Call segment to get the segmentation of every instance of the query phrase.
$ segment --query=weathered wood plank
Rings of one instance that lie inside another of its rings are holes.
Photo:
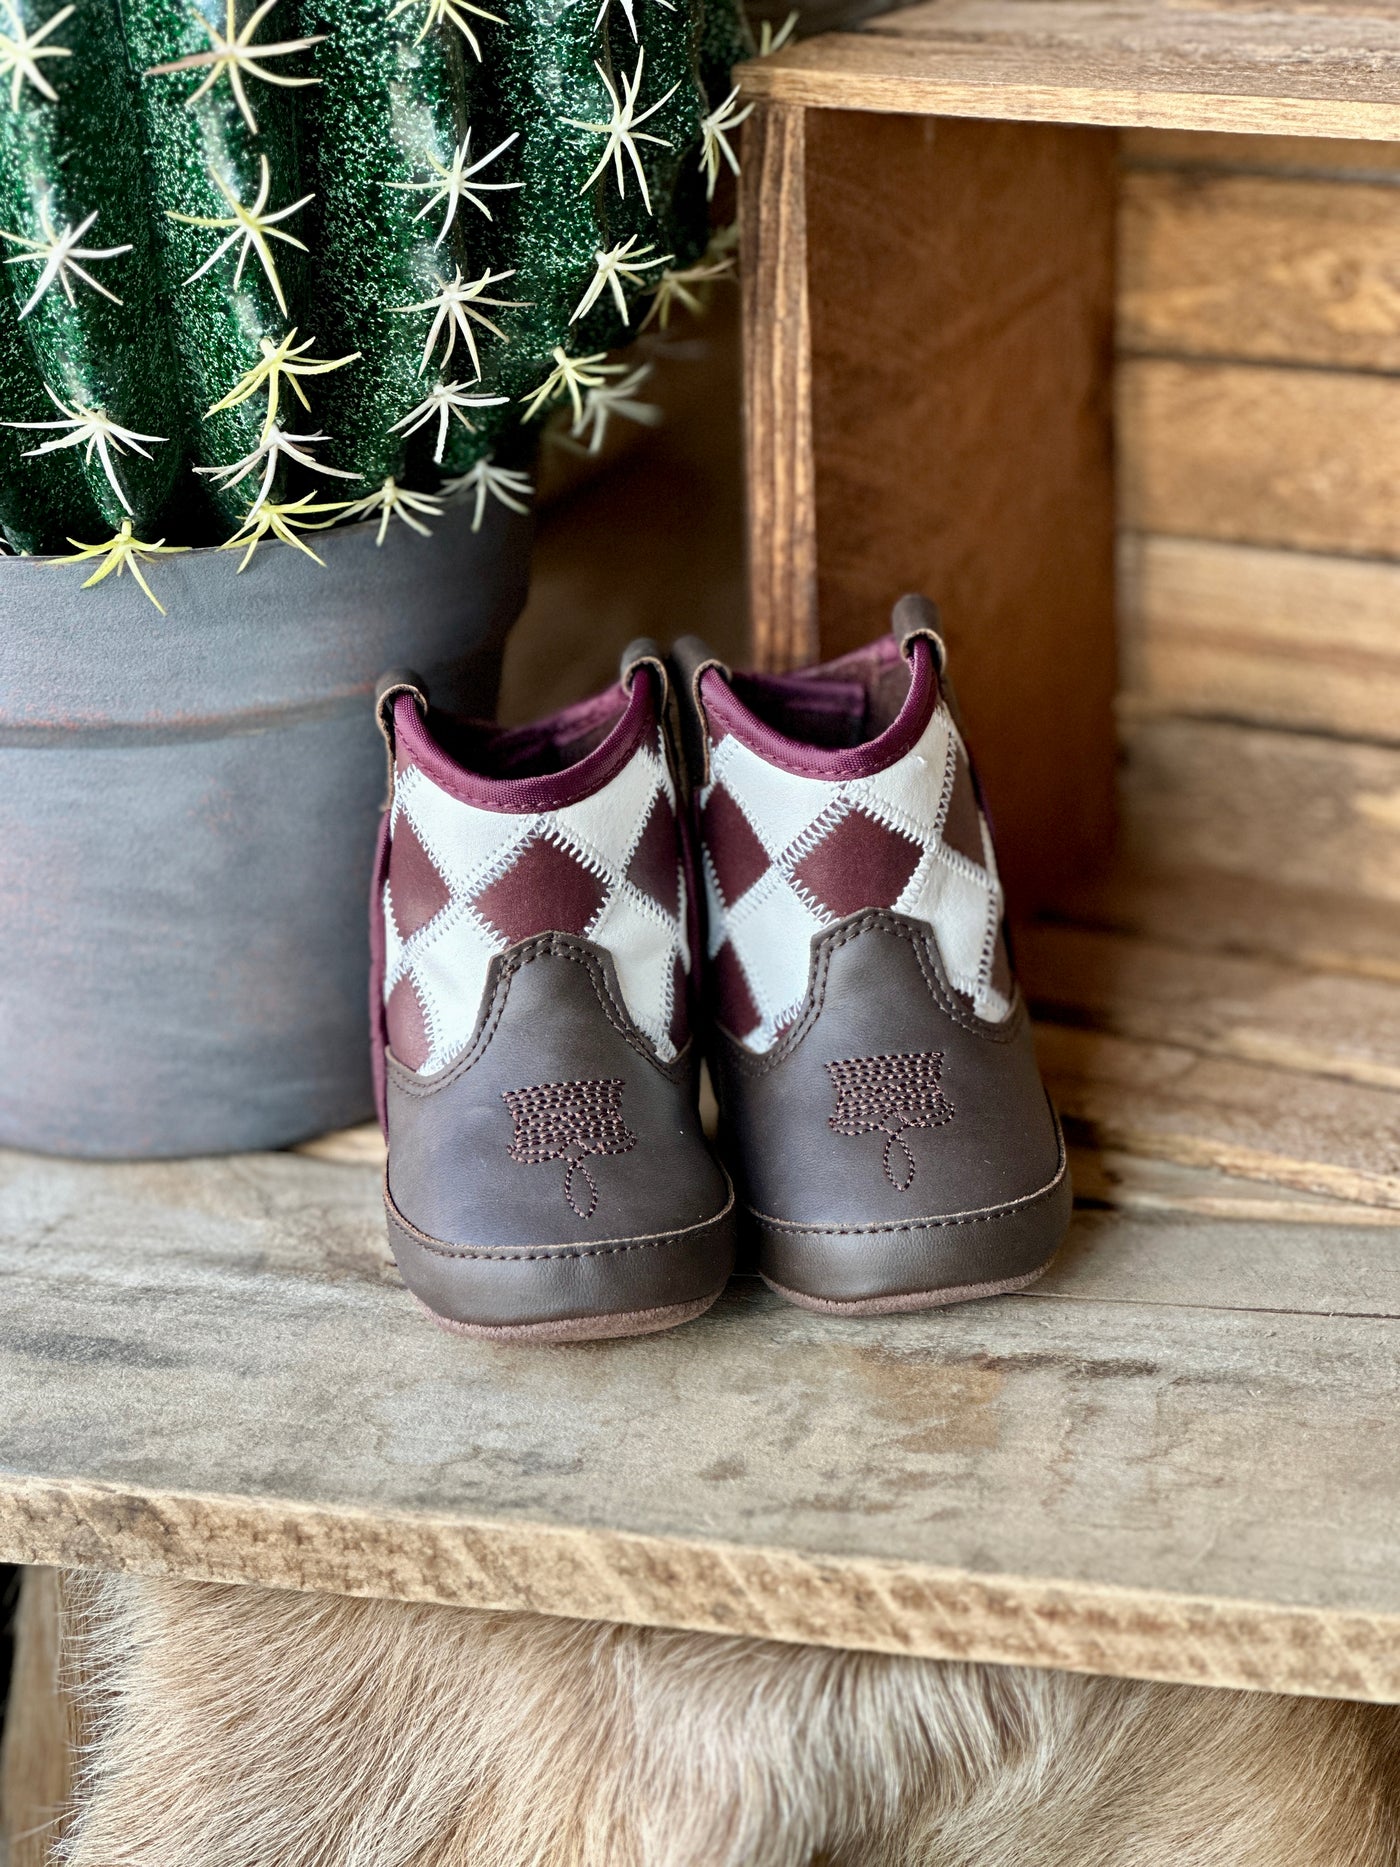
[[[1263,959],[1194,952],[1123,935],[1066,927],[1041,926],[1023,929],[1017,941],[1017,965],[1024,988],[1038,1012],[1051,1021],[1088,1025],[1124,1036],[1379,1087],[1400,1091],[1400,983],[1321,972]],[[1288,1091],[1304,1102],[1312,1085],[1303,1083]],[[1400,1099],[1395,1100],[1393,1119],[1400,1133]]]
[[[1264,1196],[1275,1189],[1260,1187],[1261,1205],[1269,1206],[1267,1216],[1196,1214],[1194,1223],[1180,1223],[1156,1213],[1095,1212],[1082,1214],[1052,1272],[1036,1286],[1027,1301],[1080,1302],[1199,1309],[1203,1290],[1210,1292],[1210,1307],[1264,1315],[1371,1318],[1386,1325],[1400,1318],[1400,1276],[1394,1212],[1383,1215],[1381,1224],[1331,1225],[1279,1220]],[[1327,1201],[1328,1207],[1361,1215],[1370,1210]]]
[[[1400,557],[1400,479],[1391,471],[1391,456],[1400,416],[1400,379],[1313,369],[1126,358],[1116,372],[1119,443],[1119,514],[1129,529],[1379,557]]]
[[[1392,1091],[1202,1054],[1183,1047],[1042,1023],[1037,1029],[1037,1050],[1053,1097],[1065,1119],[1081,1125],[1099,1146],[1201,1166],[1343,1199],[1400,1208],[1400,1105]]]
[[[1153,129],[1124,129],[1120,138],[1120,154],[1126,167],[1192,168],[1235,173],[1319,175],[1338,179],[1387,180],[1400,177],[1400,143],[1317,137],[1290,134],[1269,136]]]
[[[1370,1206],[1338,1199],[1304,1195],[1288,1188],[1239,1178],[1216,1169],[1193,1167],[1110,1149],[1073,1146],[1069,1151],[1076,1200],[1087,1206],[1106,1206],[1126,1212],[1233,1221],[1259,1221],[1271,1226],[1301,1225],[1328,1230],[1338,1227],[1400,1227],[1400,1209]]]
[[[777,670],[803,665],[818,655],[816,524],[812,427],[811,338],[808,303],[806,208],[806,114],[792,106],[760,104],[747,121],[740,186],[750,614],[754,659],[759,666]]]
[[[958,690],[998,829],[1000,860],[1012,894],[1029,902],[1067,870],[1104,855],[1110,842],[1113,804],[1114,522],[1110,421],[1101,379],[1111,340],[1115,163],[1112,137],[1037,125],[938,122],[828,111],[809,116],[806,148],[807,226],[821,653],[835,655],[880,633],[895,599],[920,589],[940,602]],[[1048,814],[1061,826],[1052,847],[1042,832]],[[1014,444],[988,447],[988,434],[1014,437]]]
[[[823,34],[742,69],[740,76],[746,92],[806,106],[1076,123],[1392,140],[1400,133],[1400,25],[1390,13],[1307,10],[1306,27],[1291,9],[1176,7],[1145,0],[931,0],[872,19],[859,34]]]
[[[1400,1578],[1394,1563],[1393,1392],[1400,1364],[1394,1231],[1186,1225],[1087,1214],[1041,1296],[853,1325],[810,1316],[740,1280],[708,1319],[674,1335],[549,1355],[461,1341],[433,1331],[383,1268],[374,1172],[288,1157],[119,1167],[7,1158],[0,1162],[0,1556],[664,1624],[809,1642],[1364,1698],[1400,1699]]]
[[[1066,886],[1054,905],[1057,917],[1072,923],[1130,933],[1199,951],[1262,955],[1323,970],[1400,981],[1400,908],[1394,903],[1347,894],[1279,885],[1273,880],[1208,868],[1154,869],[1124,863],[1090,880]]]
[[[1134,708],[1212,715],[1387,741],[1400,741],[1400,566],[1392,563],[1132,533],[1120,540],[1119,577],[1122,672],[1126,697]]]
[[[1395,186],[1171,171],[1129,171],[1124,175],[1119,218],[1118,343],[1128,351],[1208,358],[1302,363],[1334,368],[1394,371],[1400,367],[1400,193]]]
[[[70,1811],[78,1716],[63,1672],[61,1578],[52,1568],[34,1568],[24,1572],[15,1629],[15,1659],[0,1751],[0,1861],[7,1867],[48,1867],[57,1859]]]
[[[1289,886],[1400,901],[1400,749],[1198,720],[1156,719],[1125,723],[1123,737],[1127,754],[1123,784],[1124,832],[1129,859],[1141,866],[1179,867],[1212,866]]]

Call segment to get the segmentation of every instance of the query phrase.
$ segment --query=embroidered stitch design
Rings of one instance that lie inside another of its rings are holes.
[[[501,1093],[514,1121],[514,1136],[508,1155],[517,1164],[536,1165],[562,1159],[567,1162],[563,1190],[565,1199],[580,1218],[590,1219],[598,1203],[598,1188],[587,1163],[588,1157],[621,1155],[637,1145],[637,1137],[621,1117],[620,1106],[624,1083],[621,1078],[542,1084]],[[579,1179],[587,1192],[580,1197]]]
[[[835,1090],[835,1108],[827,1123],[832,1132],[853,1137],[878,1132],[886,1137],[881,1161],[887,1180],[898,1191],[909,1191],[916,1173],[917,1161],[903,1137],[908,1129],[939,1127],[953,1120],[955,1109],[940,1088],[943,1052],[876,1055],[828,1062],[825,1067]]]

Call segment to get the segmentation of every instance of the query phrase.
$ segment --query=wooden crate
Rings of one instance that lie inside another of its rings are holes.
[[[1325,1199],[1353,1202],[1350,1223],[1400,1193],[1400,123],[1400,19],[1391,8],[1120,0],[934,0],[794,47],[742,74],[754,108],[743,187],[751,589],[756,653],[770,667],[797,665],[868,638],[906,587],[939,597],[1020,931],[1020,972],[1040,1015],[1041,1060],[1076,1141],[1079,1195],[1206,1225],[1253,1211],[1285,1263],[1309,1255],[1322,1311],[1343,1311],[1356,1295]],[[1225,1456],[1212,1469],[1229,1510],[1252,1514],[1261,1464]],[[1226,1278],[1259,1246],[1244,1225],[1213,1234]],[[1390,1416],[1400,1367],[1400,1328],[1383,1322],[1384,1386]],[[1258,1458],[1302,1394],[1259,1424]],[[1320,1229],[1286,1232],[1308,1207]],[[1300,1509],[1313,1481],[1296,1468]]]
[[[1400,141],[1400,92],[1400,18],[1374,9],[1180,6],[1168,0],[934,0],[788,50],[744,73],[755,107],[745,179],[750,555],[756,652],[774,667],[841,650],[873,632],[904,587],[938,594],[1015,910],[1066,924],[1023,936],[1023,972],[1054,1022],[1114,1033],[1106,1046],[1066,1033],[1045,1040],[1066,1104],[1104,1143],[1273,1175],[1327,1131],[1350,1136],[1349,1168],[1308,1184],[1358,1194],[1369,1174],[1395,1170],[1400,1103],[1400,436]],[[1201,1056],[1232,1057],[1254,1074],[1217,1078]]]
[[[1400,24],[1369,15],[1055,0],[937,0],[753,66],[745,167],[751,564],[756,648],[778,666],[864,640],[907,586],[939,594],[1022,919],[1020,969],[1039,1010],[1042,1062],[1072,1131],[1080,1211],[1057,1266],[1029,1292],[940,1314],[843,1323],[797,1311],[741,1278],[706,1319],[674,1335],[547,1356],[432,1333],[399,1288],[384,1245],[374,1140],[361,1135],[300,1156],[126,1166],[0,1158],[0,1558],[564,1614],[821,1644],[1400,1702],[1400,1473],[1393,1456],[1400,1341],[1400,744],[1394,712],[1400,517],[1382,453],[1400,343],[1388,286],[1400,211]]]
[[[1392,467],[1400,408],[1400,157],[1400,75],[1400,18],[1378,8],[1178,5],[1169,0],[933,0],[791,48],[743,73],[754,103],[745,184],[751,583],[756,651],[771,666],[793,665],[865,638],[905,587],[939,595],[1014,897],[1028,909],[1113,845],[1114,695],[1121,692],[1148,791],[1180,790],[1179,808],[1148,806],[1162,854],[1400,900],[1400,766],[1387,748],[1400,742],[1400,477]],[[1247,740],[1183,718],[1289,728],[1315,738]],[[1313,835],[1292,836],[1285,822],[1305,796]],[[1331,735],[1368,742],[1353,755]]]

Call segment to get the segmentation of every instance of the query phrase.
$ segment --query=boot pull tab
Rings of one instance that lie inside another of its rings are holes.
[[[425,685],[417,673],[409,669],[397,668],[384,672],[375,685],[375,716],[378,729],[386,747],[387,767],[386,791],[383,809],[388,810],[392,804],[395,770],[395,746],[393,732],[393,714],[395,701],[403,694],[411,695],[421,715],[426,718],[428,707]]]
[[[901,597],[894,605],[891,616],[892,630],[903,651],[907,654],[912,640],[920,638],[927,640],[932,649],[939,678],[946,674],[947,650],[941,631],[941,619],[937,605],[922,594],[910,593]]]
[[[664,652],[656,641],[649,637],[638,637],[629,643],[622,653],[619,662],[619,678],[623,686],[630,691],[638,670],[644,666],[651,668],[660,681],[661,703],[664,711],[670,688],[669,676]]]
[[[643,668],[649,669],[657,681],[658,721],[666,748],[668,762],[677,786],[684,791],[684,768],[682,752],[682,729],[676,694],[665,653],[652,637],[638,637],[623,650],[619,665],[619,678],[625,690],[630,694],[639,671]]]
[[[940,627],[941,618],[937,605],[923,595],[910,593],[900,598],[892,608],[891,627],[903,653],[907,656],[914,641],[921,639],[929,643],[934,659],[939,691],[966,749],[967,737],[955,689],[948,671],[948,652]]]
[[[692,787],[697,791],[710,782],[708,740],[700,686],[703,675],[713,668],[727,681],[732,677],[730,668],[712,652],[702,638],[692,634],[683,636],[674,643],[671,652],[671,664],[675,674],[680,706],[686,767]]]

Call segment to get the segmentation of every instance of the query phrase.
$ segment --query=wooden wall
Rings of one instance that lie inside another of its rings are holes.
[[[1007,892],[1023,914],[1048,898],[1065,875],[1102,859],[1113,837],[1114,525],[1110,401],[1117,140],[1112,130],[817,109],[797,118],[785,106],[765,118],[745,160],[746,328],[755,654],[772,667],[837,655],[883,632],[894,600],[913,589],[939,601],[961,705],[993,817]]]
[[[1400,901],[1400,145],[1130,131],[1123,137],[1119,240],[1117,404],[1122,690],[1129,823],[1156,862],[1206,863],[1267,879]]]

